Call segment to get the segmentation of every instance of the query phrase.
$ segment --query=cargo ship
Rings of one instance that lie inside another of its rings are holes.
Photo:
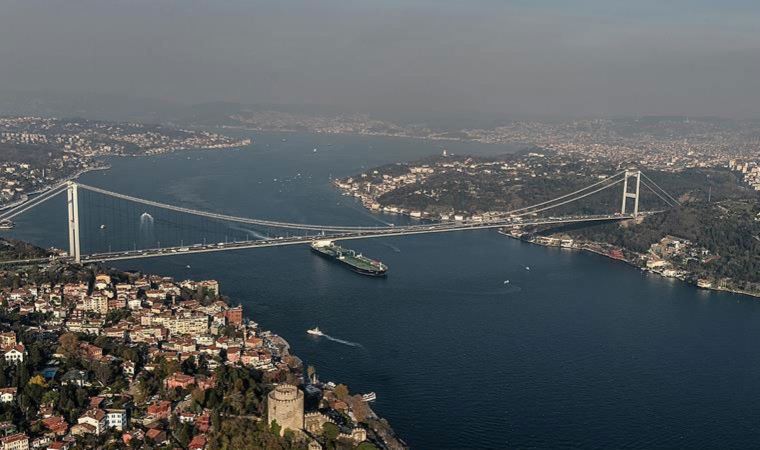
[[[370,259],[352,250],[344,248],[328,240],[319,240],[311,243],[311,247],[312,251],[322,256],[343,264],[347,266],[353,271],[364,275],[380,277],[385,276],[388,269],[386,265],[381,262]]]

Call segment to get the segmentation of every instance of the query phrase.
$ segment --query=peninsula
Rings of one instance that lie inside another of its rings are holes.
[[[218,281],[175,280],[167,277],[88,266],[57,263],[0,272],[0,349],[0,409],[2,413],[0,445],[11,448],[94,448],[279,449],[405,449],[387,422],[375,415],[368,403],[374,396],[352,395],[345,385],[319,381],[314,367],[305,367],[283,338],[260,327],[221,293]],[[11,242],[3,242],[17,252],[36,251]]]

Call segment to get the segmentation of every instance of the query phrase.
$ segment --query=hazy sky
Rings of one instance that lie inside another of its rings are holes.
[[[760,1],[756,0],[502,0],[206,0],[0,0],[0,90],[44,90],[124,94],[192,103],[216,101],[335,105],[363,111],[468,112],[558,115],[671,114],[760,117]]]

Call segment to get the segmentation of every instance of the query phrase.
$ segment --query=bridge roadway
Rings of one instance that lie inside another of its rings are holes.
[[[309,243],[318,240],[334,240],[334,241],[407,235],[436,233],[520,226],[532,226],[592,222],[597,222],[627,220],[634,218],[633,214],[616,214],[606,215],[582,216],[573,216],[516,221],[505,219],[490,221],[472,221],[433,223],[429,225],[417,225],[406,227],[390,227],[386,229],[362,232],[347,232],[330,234],[303,236],[281,237],[267,239],[211,244],[160,248],[89,254],[81,256],[81,263],[113,261],[211,252],[302,244]],[[639,215],[653,214],[660,211],[653,212],[639,212]]]

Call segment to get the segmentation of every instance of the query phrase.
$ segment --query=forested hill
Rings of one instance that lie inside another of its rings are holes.
[[[12,239],[0,238],[0,262],[24,259],[43,258],[49,256],[52,254],[48,251],[25,242]]]
[[[690,202],[681,207],[648,217],[638,224],[610,224],[571,231],[566,233],[576,239],[608,243],[622,248],[641,253],[647,252],[651,246],[667,236],[673,236],[691,241],[698,246],[707,249],[714,257],[698,263],[693,263],[688,269],[697,277],[717,279],[731,278],[741,282],[760,283],[760,206],[755,199],[729,200],[718,202]]]

